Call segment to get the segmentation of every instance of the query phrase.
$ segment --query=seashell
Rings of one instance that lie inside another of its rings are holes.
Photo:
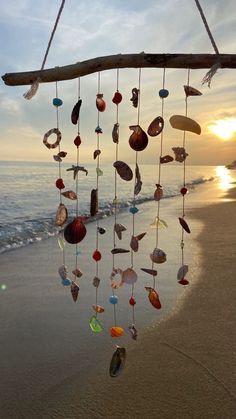
[[[57,155],[53,155],[54,160],[57,162],[62,162],[62,158],[61,157]]]
[[[134,325],[130,326],[129,327],[129,331],[131,335],[132,339],[137,340],[138,333],[137,330]]]
[[[78,268],[74,269],[72,272],[76,277],[80,278],[83,274],[82,270],[81,272]]]
[[[132,268],[128,268],[122,272],[122,282],[127,284],[132,285],[137,281],[137,274]]]
[[[121,224],[117,223],[114,226],[114,230],[116,233],[120,241],[122,238],[122,232],[127,230],[126,227]]]
[[[79,134],[78,134],[74,140],[74,145],[78,148],[81,144],[81,138]]]
[[[79,286],[73,281],[71,284],[71,291],[72,297],[74,301],[75,302],[76,302],[78,297],[79,291]]]
[[[158,293],[153,288],[149,287],[145,287],[146,291],[150,292],[149,293],[148,297],[150,302],[153,306],[154,307],[157,309],[161,309],[161,304]]]
[[[152,137],[159,135],[162,131],[164,127],[164,119],[160,116],[158,116],[152,121],[148,128],[147,133]]]
[[[203,94],[198,90],[195,88],[190,86],[184,85],[184,89],[186,96],[186,97],[191,96],[199,96]]]
[[[91,193],[90,210],[90,214],[91,216],[95,216],[97,214],[98,210],[98,190],[96,189],[92,189]]]
[[[122,248],[113,248],[111,251],[112,254],[127,253],[131,252],[129,251],[131,250],[127,250]]]
[[[132,236],[130,244],[131,249],[135,252],[139,251],[138,250],[139,244],[138,239],[134,236]]]
[[[145,232],[143,233],[142,233],[136,236],[137,240],[140,241],[146,234],[146,232]]]
[[[64,151],[60,151],[57,155],[62,158],[65,158],[67,154],[68,153]]]
[[[179,281],[183,279],[184,278],[188,271],[188,265],[182,265],[179,269],[177,275],[177,280]]]
[[[129,144],[132,149],[136,151],[142,151],[147,147],[148,143],[148,137],[147,135],[142,129],[139,125],[133,125],[128,127],[132,130],[134,131],[131,135],[129,139]]]
[[[164,155],[166,156],[160,157],[160,164],[163,164],[171,162],[174,160],[172,156],[168,155]]]
[[[60,274],[61,279],[66,279],[68,275],[68,269],[65,265],[61,265],[58,270],[59,276]]]
[[[68,216],[68,212],[67,209],[64,204],[60,203],[58,207],[55,220],[55,224],[58,226],[62,226],[67,220]]]
[[[69,190],[69,191],[62,192],[61,194],[65,197],[71,200],[76,200],[77,198],[77,194],[74,192]]]
[[[77,103],[75,105],[72,111],[71,116],[71,122],[75,125],[77,124],[79,117],[80,109],[82,104],[82,100],[80,98]]]
[[[122,94],[117,90],[114,95],[112,101],[114,104],[119,105],[117,104],[121,103],[122,99]]]
[[[183,278],[177,282],[182,285],[188,285],[189,283],[189,281],[187,279]]]
[[[133,173],[131,169],[125,162],[117,160],[117,161],[113,163],[113,167],[115,167],[117,171],[117,172],[122,179],[128,181],[132,180],[133,176]]]
[[[62,178],[58,178],[55,183],[55,186],[60,190],[65,188],[65,186]]]
[[[153,223],[150,224],[151,228],[168,228],[168,224],[164,221],[166,220],[163,220],[158,217],[156,217]]]
[[[100,283],[100,279],[99,278],[95,276],[93,279],[93,286],[97,288],[98,288]]]
[[[192,132],[199,135],[201,134],[201,128],[199,124],[194,120],[185,116],[179,115],[172,115],[169,120],[172,127],[172,128],[179,129],[179,130]]]
[[[135,180],[134,195],[138,195],[141,190],[142,186],[141,176],[140,173],[138,164],[136,162],[135,176]]]
[[[95,311],[97,313],[103,313],[105,310],[102,306],[93,304],[92,307]]]
[[[139,89],[135,88],[133,88],[132,91],[132,96],[130,100],[131,101],[133,102],[133,106],[136,108],[138,107],[139,95]]]
[[[52,149],[58,147],[62,137],[61,133],[58,128],[53,128],[48,131],[47,132],[44,136],[43,141],[44,144],[48,149]],[[52,134],[56,134],[56,140],[54,143],[50,143],[49,144],[48,139]]]
[[[114,143],[118,144],[119,140],[119,124],[117,123],[115,123],[112,131],[112,138]]]
[[[124,329],[121,327],[113,326],[115,327],[111,327],[110,329],[110,333],[111,337],[119,337],[123,335],[124,333]]]
[[[122,347],[117,346],[117,347],[113,355],[111,360],[109,369],[109,373],[111,377],[117,377],[123,369],[125,364],[126,356],[126,349]]]
[[[97,231],[100,232],[98,233],[102,235],[106,233],[106,229],[102,227],[97,227]]]
[[[185,152],[185,148],[181,147],[173,147],[172,150],[174,151],[175,155],[175,160],[179,162],[183,162],[186,158],[189,155]]]
[[[151,254],[150,253],[150,257],[152,261],[152,262],[157,263],[164,263],[166,260],[166,255],[164,251],[158,248],[155,248]]]
[[[106,104],[103,98],[103,94],[102,93],[98,93],[97,95],[96,102],[96,106],[99,112],[101,112],[105,111],[106,107]]]
[[[156,184],[156,189],[154,193],[154,199],[155,201],[159,201],[163,196],[163,190],[161,185],[160,184]]]
[[[122,270],[118,268],[113,268],[113,269],[110,276],[111,282],[111,287],[114,289],[116,289],[123,285],[121,278],[122,272]]]
[[[187,223],[183,218],[179,217],[179,221],[183,229],[188,233],[190,233],[190,231],[189,227]]]
[[[96,157],[100,155],[101,154],[101,150],[97,149],[98,150],[95,150],[93,154],[93,158],[96,159]]]
[[[65,240],[69,243],[74,244],[78,243],[82,241],[86,234],[86,228],[82,220],[81,221],[81,217],[75,217],[73,221],[66,226],[64,230],[64,236]]]
[[[141,268],[141,270],[148,274],[152,275],[153,276],[157,276],[157,271],[153,269],[145,268]]]
[[[90,322],[89,322],[91,330],[96,333],[98,333],[102,331],[103,329],[103,327],[101,323],[94,314],[90,319]]]

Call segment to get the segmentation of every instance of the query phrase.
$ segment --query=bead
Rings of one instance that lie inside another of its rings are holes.
[[[63,286],[67,286],[71,285],[71,280],[67,278],[66,279],[62,279],[62,284]]]
[[[162,98],[167,98],[169,94],[169,91],[166,89],[161,89],[160,91],[159,89],[159,94],[160,98],[161,98],[164,99]]]
[[[102,255],[101,254],[98,250],[95,250],[92,256],[95,261],[98,262],[100,260],[101,260]]]
[[[133,214],[133,215],[137,213],[139,210],[138,208],[134,206],[135,207],[131,207],[129,210],[129,212]]]
[[[53,105],[57,107],[62,106],[63,102],[62,100],[58,98],[54,98],[53,101]]]
[[[180,191],[180,193],[184,196],[188,191],[186,187],[182,187]]]
[[[56,187],[60,190],[64,189],[65,187],[63,180],[64,179],[58,178],[55,183]]]
[[[74,144],[78,147],[79,147],[81,143],[81,139],[79,135],[74,139]]]
[[[109,298],[109,302],[114,305],[118,303],[118,297],[115,295],[111,295]]]
[[[129,303],[132,307],[133,306],[136,304],[136,299],[135,301],[134,297],[132,297],[129,299]]]
[[[102,235],[106,233],[106,229],[101,227],[97,227],[97,229],[98,233]]]
[[[118,90],[117,93],[116,91],[112,100],[113,103],[117,105],[122,101],[122,96],[120,92]]]

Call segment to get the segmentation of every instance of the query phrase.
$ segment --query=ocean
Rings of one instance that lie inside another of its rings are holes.
[[[55,182],[58,177],[58,164],[54,162],[28,162],[0,161],[0,174],[1,178],[0,189],[1,198],[0,203],[0,253],[5,252],[37,242],[58,234],[58,229],[55,225],[55,216],[59,200],[58,190],[55,186]],[[99,178],[99,216],[104,217],[112,216],[114,209],[113,201],[114,197],[114,167],[108,163],[100,165],[104,174]],[[89,216],[91,190],[96,187],[96,167],[92,163],[83,165],[88,171],[87,177],[84,172],[79,172],[79,186],[78,190],[79,204],[79,214]],[[170,165],[162,165],[162,173],[161,180],[164,192],[164,198],[173,200],[180,195],[180,189],[182,185],[183,171],[182,165]],[[158,167],[154,165],[139,165],[143,184],[142,189],[136,200],[136,205],[154,200],[153,195],[158,177]],[[215,180],[217,176],[217,169],[213,166],[187,166],[186,173],[186,179],[189,193],[196,191],[198,185]],[[134,183],[122,180],[117,176],[117,195],[119,202],[119,212],[127,212],[132,203]],[[75,184],[71,171],[66,171],[71,165],[63,161],[62,166],[62,177],[66,186],[64,190],[75,190]],[[65,198],[63,202],[67,208],[71,219],[75,213],[75,203]],[[129,165],[134,170],[135,166]]]

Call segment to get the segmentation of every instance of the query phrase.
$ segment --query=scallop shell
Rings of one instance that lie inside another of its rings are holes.
[[[186,85],[184,85],[184,89],[186,96],[186,97],[191,96],[199,96],[203,94],[200,91],[193,87]]]
[[[183,218],[179,217],[179,221],[183,229],[188,233],[189,233],[191,232],[187,223]]]
[[[67,220],[68,216],[68,212],[67,209],[64,204],[60,203],[58,207],[55,220],[55,224],[58,226],[62,226]]]
[[[166,255],[164,251],[158,248],[155,248],[151,254],[150,253],[150,257],[153,263],[164,263],[166,260]]]
[[[133,173],[131,169],[125,162],[121,161],[117,160],[119,161],[114,162],[113,165],[116,168],[117,172],[122,179],[128,181],[132,180],[133,176]]]
[[[160,116],[158,116],[152,121],[148,128],[147,133],[152,137],[159,135],[162,131],[164,127],[164,119]]]
[[[179,130],[192,132],[199,135],[201,134],[201,128],[199,124],[194,120],[185,116],[179,115],[174,115],[170,117],[170,120],[169,120],[172,127],[172,128],[179,129]]]
[[[77,198],[77,194],[74,192],[70,190],[60,193],[65,197],[71,200],[76,200]]]
[[[103,98],[103,94],[102,93],[98,93],[97,95],[96,102],[96,106],[99,112],[101,112],[105,111],[106,107],[106,104]]]
[[[90,214],[91,216],[95,216],[97,214],[98,210],[98,190],[96,189],[92,189],[91,193],[90,210]]]
[[[61,265],[58,270],[59,276],[60,274],[61,279],[66,279],[68,275],[68,270],[67,266],[63,265]]]
[[[122,232],[127,230],[126,227],[119,223],[116,223],[114,226],[114,230],[116,233],[120,241],[122,238]]]
[[[128,268],[122,272],[122,282],[127,284],[132,285],[137,281],[137,274],[132,268]]]

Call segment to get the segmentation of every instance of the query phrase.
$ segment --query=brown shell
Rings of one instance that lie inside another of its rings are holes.
[[[132,96],[130,100],[131,101],[132,101],[134,107],[136,108],[138,107],[139,95],[140,91],[138,90],[140,89],[134,88],[132,90]]]
[[[142,184],[140,172],[138,164],[136,162],[135,175],[135,180],[134,195],[138,195],[140,193],[142,186]]]
[[[102,306],[94,304],[93,303],[92,307],[95,311],[97,313],[103,313],[105,310]]]
[[[112,254],[127,253],[131,252],[129,251],[131,250],[127,250],[122,248],[113,248],[111,251]]]
[[[100,279],[99,278],[95,276],[93,279],[93,286],[96,288],[98,288],[100,283]]]
[[[183,229],[188,233],[189,233],[191,232],[187,223],[183,218],[179,217],[179,221]]]
[[[143,233],[142,233],[136,236],[137,240],[140,241],[146,234],[146,232],[145,232]]]
[[[116,233],[120,241],[122,238],[122,232],[127,230],[126,227],[119,223],[116,223],[114,226],[114,230]]]
[[[148,128],[147,133],[152,137],[159,135],[162,131],[164,127],[164,119],[160,116],[158,116],[152,121]]]
[[[82,104],[82,100],[80,98],[77,103],[75,105],[72,111],[71,116],[71,122],[75,125],[77,124],[79,117],[80,109]]]
[[[117,171],[117,172],[122,179],[128,181],[132,180],[133,176],[133,173],[131,169],[125,162],[117,160],[117,161],[113,163],[113,167],[115,167]]]
[[[150,287],[145,287],[145,288],[148,292],[149,293],[148,297],[150,302],[153,306],[154,307],[157,309],[161,309],[161,304],[158,293],[157,294],[156,290]]]
[[[112,131],[112,136],[113,142],[117,144],[119,141],[119,124],[117,123],[115,123]]]
[[[67,242],[71,244],[75,244],[81,242],[85,236],[87,231],[86,232],[86,228],[83,222],[80,217],[76,217],[73,221],[66,226],[64,230],[64,237]]]
[[[76,269],[71,272],[77,277],[80,278],[83,274],[82,270],[81,272],[77,267]]]
[[[97,94],[96,102],[96,106],[99,112],[101,112],[105,111],[106,107],[106,104],[103,98],[103,94],[99,93],[100,94]]]
[[[154,199],[155,201],[159,201],[163,196],[163,190],[161,185],[160,184],[156,184],[156,189],[154,193]]]
[[[98,155],[99,156],[101,154],[101,150],[98,149],[94,151],[93,155],[94,161]]]
[[[90,214],[91,216],[95,216],[97,214],[98,210],[98,190],[96,189],[92,189],[91,193],[90,210]]]
[[[162,164],[171,162],[175,159],[173,157],[169,155],[164,155],[166,156],[160,157],[160,163]]]
[[[74,192],[69,190],[69,191],[62,192],[61,194],[65,197],[71,200],[76,200],[77,198],[77,194]]]
[[[141,270],[148,274],[149,274],[153,276],[157,276],[157,270],[146,268],[141,268]]]
[[[62,158],[65,158],[67,154],[68,153],[64,151],[60,151],[57,155]]]
[[[131,135],[129,139],[129,144],[132,149],[136,151],[142,151],[147,147],[148,143],[148,137],[147,135],[142,129],[139,125],[133,125],[129,127],[129,129],[134,131]]]
[[[78,298],[79,290],[79,286],[74,282],[72,282],[71,287],[71,292],[73,300],[76,302],[77,298]]]
[[[139,251],[138,250],[139,244],[137,237],[133,236],[132,236],[130,244],[131,249],[135,252]]]
[[[184,85],[184,89],[186,96],[186,97],[191,96],[199,96],[203,94],[200,91],[193,87],[186,85]]]
[[[55,220],[55,224],[58,226],[62,226],[67,220],[68,216],[68,212],[67,209],[64,204],[60,203],[58,207]]]

